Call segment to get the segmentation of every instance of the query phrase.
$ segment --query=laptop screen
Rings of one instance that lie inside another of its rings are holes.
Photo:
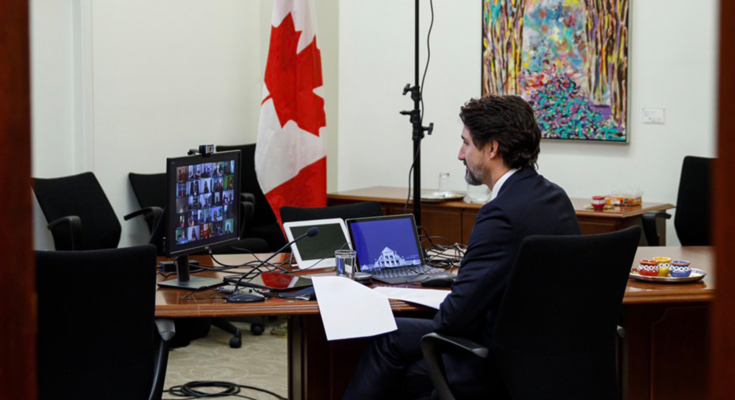
[[[423,261],[414,222],[412,215],[404,215],[395,217],[384,217],[352,220],[348,221],[353,247],[357,253],[357,259],[360,270],[366,272],[409,266],[422,265]]]

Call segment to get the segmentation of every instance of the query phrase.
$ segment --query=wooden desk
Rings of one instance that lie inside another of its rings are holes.
[[[709,247],[640,247],[635,260],[660,256],[690,260],[694,267],[709,271],[703,282],[691,284],[657,284],[630,280],[623,301],[623,324],[627,334],[622,347],[622,390],[624,398],[633,400],[654,399],[678,400],[702,398],[707,384],[709,304],[714,296],[714,270],[713,249]],[[350,340],[327,342],[319,314],[317,303],[296,300],[270,299],[262,303],[232,304],[213,299],[189,301],[180,299],[189,292],[173,289],[158,288],[157,294],[156,316],[170,318],[230,316],[288,315],[289,399],[339,399],[353,373],[365,340]],[[392,308],[397,315],[430,317],[434,314],[433,310],[399,301],[391,301]],[[199,258],[203,265],[211,264],[211,260]],[[209,296],[213,293],[207,290],[198,296]],[[222,275],[208,272],[202,275]]]
[[[646,259],[656,256],[664,256],[691,261],[693,267],[705,270],[708,274],[702,282],[690,284],[664,284],[630,281],[625,293],[622,322],[626,332],[623,349],[622,389],[626,399],[635,400],[678,400],[706,398],[708,380],[709,350],[709,330],[710,306],[715,294],[714,248],[710,247],[640,247],[635,260]]]
[[[422,202],[422,223],[430,235],[444,237],[453,243],[467,243],[478,211],[483,205],[468,203],[460,200],[437,203]],[[572,198],[572,200],[580,225],[583,234],[593,234],[609,232],[623,229],[629,226],[641,224],[641,216],[648,212],[663,211],[674,208],[673,204],[644,202],[641,206],[629,207],[616,207],[612,209],[603,211],[592,211],[584,208],[590,203],[589,199]],[[407,188],[378,186],[328,194],[328,206],[349,204],[362,201],[379,201],[386,215],[399,214],[403,213],[407,194]],[[665,245],[665,222],[662,218],[658,220],[659,232],[662,236],[661,240]],[[409,203],[408,212],[412,209]]]

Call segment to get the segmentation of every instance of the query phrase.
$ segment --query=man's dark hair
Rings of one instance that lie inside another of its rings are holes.
[[[470,135],[475,146],[480,150],[492,140],[496,140],[499,145],[498,151],[507,166],[514,169],[526,167],[536,168],[538,155],[540,151],[540,143],[541,133],[534,117],[534,113],[530,105],[519,96],[499,96],[489,95],[489,96],[477,99],[472,99],[461,107],[460,118],[469,131]]]

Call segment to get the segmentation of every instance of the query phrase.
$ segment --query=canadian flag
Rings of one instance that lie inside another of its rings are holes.
[[[255,158],[255,168],[260,186],[280,223],[280,207],[287,205],[301,207],[326,207],[326,157],[322,136],[326,123],[324,105],[320,50],[317,45],[315,12],[311,0],[277,0],[274,5],[269,53],[266,67]]]

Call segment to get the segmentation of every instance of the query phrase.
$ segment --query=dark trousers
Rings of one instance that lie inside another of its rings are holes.
[[[391,400],[432,399],[433,388],[420,346],[421,337],[433,331],[431,319],[396,318],[398,330],[374,338],[363,353],[343,400]],[[444,361],[450,386],[457,399],[510,399],[493,361],[481,359],[468,353],[452,353],[445,356]]]

